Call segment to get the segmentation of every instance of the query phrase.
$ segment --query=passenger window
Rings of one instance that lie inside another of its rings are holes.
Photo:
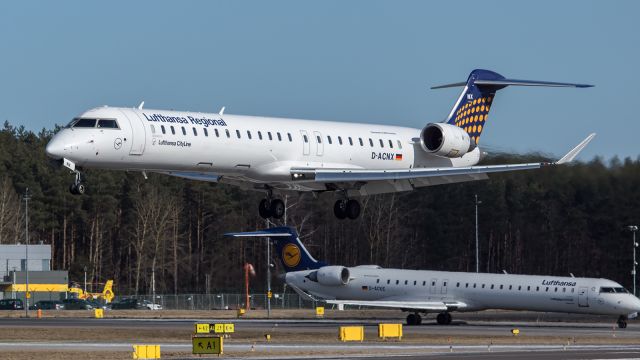
[[[369,140],[370,147],[373,147],[374,146],[373,141],[370,137]]]
[[[105,128],[118,129],[118,125],[116,121],[117,120],[109,119],[100,119],[98,122],[98,128]]]
[[[270,141],[273,140],[271,132],[266,133],[268,134],[268,137]]]
[[[217,128],[215,129],[214,130],[216,138],[217,137],[219,137],[219,132]]]
[[[474,283],[473,286],[473,288],[476,288],[476,283]]]
[[[328,144],[332,144],[332,140],[330,136],[327,136],[328,142]]]
[[[307,135],[303,135],[304,142],[307,143],[308,141]]]
[[[458,282],[457,281],[456,287],[460,287],[460,283]]]
[[[399,283],[399,280],[396,280],[396,285],[400,284]]]
[[[338,141],[341,146],[343,143],[341,137],[342,136],[338,136]]]
[[[387,284],[390,284],[390,279],[388,279],[387,282]]]
[[[174,134],[175,136],[175,130],[173,126],[170,126],[170,128],[173,136]]]
[[[407,285],[408,284],[408,280],[405,280],[404,284]]]
[[[469,287],[469,283],[466,283],[465,286],[465,288],[468,288]]]
[[[193,132],[194,136],[197,136],[197,132],[195,127],[191,128],[193,129]]]
[[[353,146],[353,142],[351,137],[348,137],[349,142],[351,146]]]
[[[365,145],[364,144],[362,138],[359,138],[360,147],[361,146]]]
[[[238,139],[242,138],[241,137],[240,131],[238,130],[235,131]]]
[[[494,289],[494,284],[492,284],[490,288],[490,289]]]
[[[380,147],[383,148],[384,148],[384,143],[382,139],[379,139]]]
[[[527,287],[527,291],[528,291],[532,290],[530,288],[532,287],[528,286]]]
[[[521,291],[521,286],[518,286],[518,291]]]
[[[485,288],[485,284],[482,284],[481,288],[482,286],[483,290]]]
[[[417,284],[417,281],[414,281],[414,286],[418,285]],[[446,287],[446,284],[445,285]]]
[[[571,292],[574,293],[574,288],[573,289],[572,287]]]
[[[208,130],[205,128],[203,129],[205,137],[208,137]]]
[[[388,140],[389,146],[391,148],[393,148],[393,144],[392,140]]]
[[[545,290],[547,293],[549,291],[549,287],[546,287]]]
[[[166,130],[164,126],[165,125],[161,125],[161,130],[162,134],[166,134]]]
[[[536,291],[539,291],[539,286],[537,286],[536,289]]]
[[[181,128],[183,135],[187,136],[186,135],[186,130],[184,126],[182,127]]]
[[[248,129],[247,132],[248,139],[252,139],[252,136],[250,131]]]
[[[400,141],[401,140],[397,140],[398,148],[401,149],[402,149],[402,145]]]
[[[563,288],[563,293],[567,292],[566,291],[566,288]]]
[[[262,140],[263,139],[261,131],[258,131],[258,136],[259,140]]]
[[[380,279],[377,279],[376,282],[378,285],[380,281]]]
[[[432,286],[435,286],[436,282],[434,281],[432,281]]]
[[[322,143],[322,140],[320,136],[316,136],[317,140],[317,143],[320,144]]]
[[[96,119],[80,119],[75,122],[72,127],[75,128],[94,128],[96,124]]]
[[[426,286],[426,281],[423,281],[422,286]]]
[[[557,292],[558,290],[557,286],[556,288],[555,286],[554,292]]]
[[[509,285],[509,290],[512,290],[512,285]]]
[[[230,133],[228,129],[225,129],[225,131],[227,138],[230,138]]]
[[[289,133],[287,133],[288,139],[291,143],[292,141],[292,135]]]
[[[500,289],[503,289],[503,285],[500,285]]]
[[[282,141],[282,138],[280,133],[278,131],[277,134],[278,141]]]

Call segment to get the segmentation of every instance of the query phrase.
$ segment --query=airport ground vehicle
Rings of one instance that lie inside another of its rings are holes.
[[[65,307],[63,302],[62,301],[52,300],[43,300],[35,303],[34,305],[30,306],[30,310],[63,310]]]
[[[112,303],[111,302],[110,308],[114,310],[135,309],[139,309],[143,308],[142,304],[137,301],[137,299],[133,298],[124,298],[120,300]]]
[[[141,304],[143,308],[145,308],[149,310],[162,310],[162,305],[157,303],[155,304],[148,300],[143,300]]]
[[[67,310],[89,310],[93,309],[93,307],[88,301],[81,299],[66,299],[62,301],[64,305],[64,309]]]
[[[4,300],[0,300],[0,310],[24,310],[24,306],[22,300],[18,299],[2,299]]]

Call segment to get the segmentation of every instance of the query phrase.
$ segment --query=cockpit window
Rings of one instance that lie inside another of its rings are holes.
[[[112,119],[99,119],[98,122],[98,128],[106,128],[117,129],[119,128],[116,120]]]
[[[317,271],[313,271],[304,277],[312,281],[317,282]]]
[[[97,119],[80,118],[76,119],[70,123],[70,127],[77,128],[91,128],[95,127]]]
[[[600,293],[628,293],[628,291],[623,287],[601,287],[600,289]]]

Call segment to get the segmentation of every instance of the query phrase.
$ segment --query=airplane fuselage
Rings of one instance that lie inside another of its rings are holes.
[[[475,311],[489,309],[524,310],[534,311],[618,315],[627,316],[640,310],[640,300],[628,292],[618,283],[606,279],[500,274],[384,269],[373,266],[358,266],[349,268],[350,279],[346,285],[328,286],[311,280],[307,275],[316,270],[309,270],[290,272],[286,273],[286,282],[320,299],[380,301],[429,301],[465,305],[449,310],[466,311]]]
[[[50,157],[68,159],[81,167],[157,172],[202,180],[227,182],[249,188],[261,188],[265,184],[277,189],[304,191],[318,191],[327,190],[325,183],[292,181],[291,169],[408,169],[428,167],[455,167],[476,165],[480,159],[479,147],[459,158],[447,158],[432,155],[422,150],[419,143],[420,129],[384,125],[260,117],[128,108],[101,107],[90,110],[80,115],[77,119],[99,119],[94,127],[80,127],[72,123],[54,136],[47,148]],[[410,182],[400,181],[394,184],[372,183],[357,189],[350,189],[353,195],[364,195],[413,189]],[[116,120],[117,127],[99,127],[101,119]]]

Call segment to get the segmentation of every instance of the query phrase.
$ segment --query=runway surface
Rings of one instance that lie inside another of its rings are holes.
[[[20,337],[0,336],[0,353],[8,351],[18,352],[27,349],[32,352],[52,351],[129,352],[133,343],[147,343],[160,344],[164,354],[184,354],[174,358],[190,358],[191,347],[190,338],[195,323],[234,322],[236,334],[225,342],[225,353],[235,358],[292,359],[304,358],[345,359],[351,358],[382,359],[396,358],[409,359],[507,359],[516,358],[520,360],[541,358],[552,359],[619,359],[640,358],[640,324],[632,321],[626,329],[617,329],[612,322],[501,321],[457,320],[451,325],[441,326],[430,320],[420,326],[404,326],[404,339],[400,342],[384,342],[377,339],[377,325],[381,320],[357,319],[220,319],[203,317],[190,319],[48,318],[0,318],[0,329],[5,329],[5,334],[37,331],[39,338],[27,339]],[[336,339],[339,325],[365,325],[365,343],[341,343]],[[273,334],[271,342],[266,342],[262,336],[267,333]],[[80,333],[92,332],[96,336],[80,338]],[[518,328],[521,334],[516,337],[511,334],[512,328]],[[44,334],[54,334],[48,338]]]

